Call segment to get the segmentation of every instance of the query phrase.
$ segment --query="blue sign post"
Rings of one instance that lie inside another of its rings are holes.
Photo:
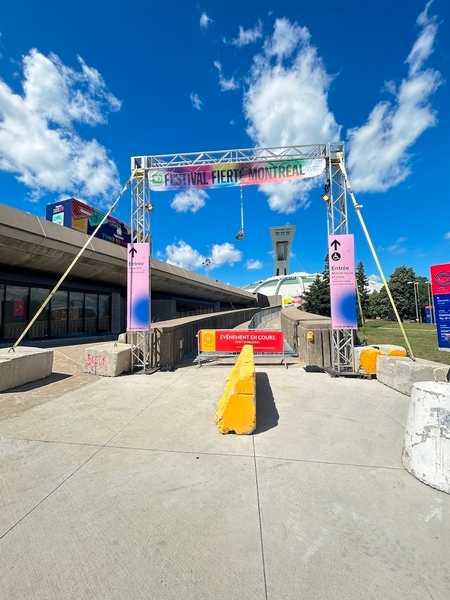
[[[438,346],[440,350],[450,351],[450,264],[436,265],[431,267],[431,282],[433,295],[434,311],[435,319],[437,328]]]

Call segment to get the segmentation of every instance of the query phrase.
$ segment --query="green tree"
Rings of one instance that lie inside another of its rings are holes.
[[[302,309],[306,312],[323,316],[331,316],[330,288],[329,269],[329,260],[327,255],[325,259],[325,264],[323,273],[317,275],[314,281],[306,292],[302,296],[303,300]]]
[[[357,302],[358,328],[362,325],[364,319],[368,317],[369,307],[369,300],[370,296],[369,293],[368,280],[365,274],[364,266],[362,262],[360,261],[357,266],[356,273],[356,279],[357,291],[359,295],[359,302]],[[361,304],[362,314],[361,316],[360,312],[360,306]]]
[[[394,272],[391,276],[388,284],[399,315],[402,320],[414,320],[416,316],[414,289],[413,283],[416,279],[415,272],[411,267],[401,266],[396,268]],[[384,286],[380,292],[378,298],[378,305],[379,315],[382,319],[391,320],[397,320],[385,288]]]
[[[375,319],[380,316],[378,304],[379,292],[375,289],[369,296],[368,301],[367,318],[374,319]]]

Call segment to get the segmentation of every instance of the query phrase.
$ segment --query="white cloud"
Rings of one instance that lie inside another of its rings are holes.
[[[248,122],[247,132],[257,147],[270,147],[320,143],[339,140],[341,130],[328,106],[328,91],[333,78],[328,74],[316,48],[310,42],[309,30],[290,23],[287,19],[277,19],[274,26],[274,34],[265,39],[263,52],[255,56],[253,65],[248,81],[248,89],[244,96],[244,113]],[[281,213],[291,213],[308,203],[308,192],[319,182],[315,179],[264,186],[260,188],[269,196],[269,207]]]
[[[179,242],[166,246],[166,259],[167,263],[175,265],[185,269],[194,270],[202,267],[206,258],[184,241],[180,240]],[[210,270],[225,265],[233,266],[236,263],[242,261],[242,252],[236,249],[233,244],[227,242],[223,244],[214,244],[211,249],[211,253],[209,258],[210,262]]]
[[[387,248],[387,251],[393,254],[402,254],[406,252],[406,249],[403,244],[408,240],[404,237],[400,237],[392,244]]]
[[[410,52],[406,61],[410,66],[410,75],[414,75],[422,68],[423,64],[428,58],[434,50],[434,43],[437,32],[437,24],[434,18],[424,20],[419,17],[416,22],[424,25],[424,27]]]
[[[242,261],[242,252],[236,249],[233,244],[227,242],[222,244],[215,244],[212,246],[211,257],[211,268],[222,266],[226,264],[232,266],[236,263]]]
[[[263,263],[259,260],[253,259],[248,259],[245,265],[248,270],[258,270],[262,268],[263,267]]]
[[[75,123],[93,126],[106,123],[108,112],[119,110],[121,104],[108,90],[99,72],[85,64],[82,59],[78,58],[81,70],[77,71],[64,65],[56,55],[52,54],[46,57],[33,48],[23,59],[23,95],[15,94],[7,84],[0,80],[0,170],[16,174],[17,179],[31,189],[31,199],[36,200],[47,191],[86,197],[107,196],[120,190],[116,165],[108,156],[107,150],[94,139],[85,141],[75,131]]]
[[[372,281],[377,283],[381,282],[381,277],[378,275],[373,274],[373,275],[368,276],[367,280]]]
[[[172,199],[171,207],[177,212],[190,212],[195,213],[203,207],[208,196],[205,190],[200,189],[198,190],[193,189],[191,190],[187,190],[179,193]]]
[[[444,239],[450,239],[450,232],[447,232],[444,236],[443,235]]]
[[[442,82],[440,73],[432,69],[421,70],[424,62],[432,52],[437,30],[437,25],[434,18],[429,18],[427,12],[430,2],[416,22],[423,27],[406,61],[409,65],[409,73],[397,88],[390,81],[387,89],[395,94],[395,102],[379,102],[374,108],[363,126],[348,131],[349,146],[348,163],[352,185],[355,191],[366,192],[376,192],[385,191],[406,179],[410,173],[408,150],[425,130],[436,125],[437,121],[435,113],[430,104],[430,98]]]
[[[213,21],[204,11],[201,15],[200,20],[200,27],[203,29],[207,29],[213,22]]]
[[[228,91],[237,89],[239,86],[233,75],[229,80],[224,77],[221,63],[218,61],[214,61],[214,66],[218,69],[219,75],[219,84],[222,91]]]
[[[167,246],[166,249],[167,263],[189,270],[201,268],[204,258],[200,253],[185,242],[181,240],[179,242]]]
[[[202,108],[202,101],[200,97],[197,93],[192,92],[190,95],[190,99],[194,108],[198,110],[201,110]]]
[[[310,35],[309,30],[305,27],[299,27],[296,23],[292,24],[285,18],[275,20],[273,36],[266,39],[264,46],[266,55],[270,57],[275,56],[280,60],[291,55],[299,44],[303,42],[308,46],[310,41]]]
[[[249,44],[254,43],[260,38],[262,37],[262,26],[260,20],[253,29],[244,30],[242,26],[239,27],[238,37],[232,40],[232,44],[233,44],[239,47],[242,47]]]

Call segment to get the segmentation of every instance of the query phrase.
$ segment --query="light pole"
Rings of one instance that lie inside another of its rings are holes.
[[[434,307],[432,303],[431,292],[432,281],[427,281],[428,301],[428,302],[430,309],[430,313],[431,323],[433,324],[435,323],[434,312]]]
[[[416,322],[422,322],[421,316],[419,320],[419,310],[418,303],[419,305],[418,298],[418,290],[419,282],[415,281],[409,281],[408,284],[413,284],[414,286],[415,310],[416,308]]]

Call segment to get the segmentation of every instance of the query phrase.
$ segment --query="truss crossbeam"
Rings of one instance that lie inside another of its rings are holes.
[[[343,143],[330,144],[300,145],[295,146],[266,148],[253,148],[216,151],[207,151],[190,153],[147,156],[136,156],[131,158],[131,169],[162,169],[191,166],[214,165],[251,162],[268,162],[276,160],[291,160],[321,158],[329,157],[339,165],[338,153],[343,151]]]

